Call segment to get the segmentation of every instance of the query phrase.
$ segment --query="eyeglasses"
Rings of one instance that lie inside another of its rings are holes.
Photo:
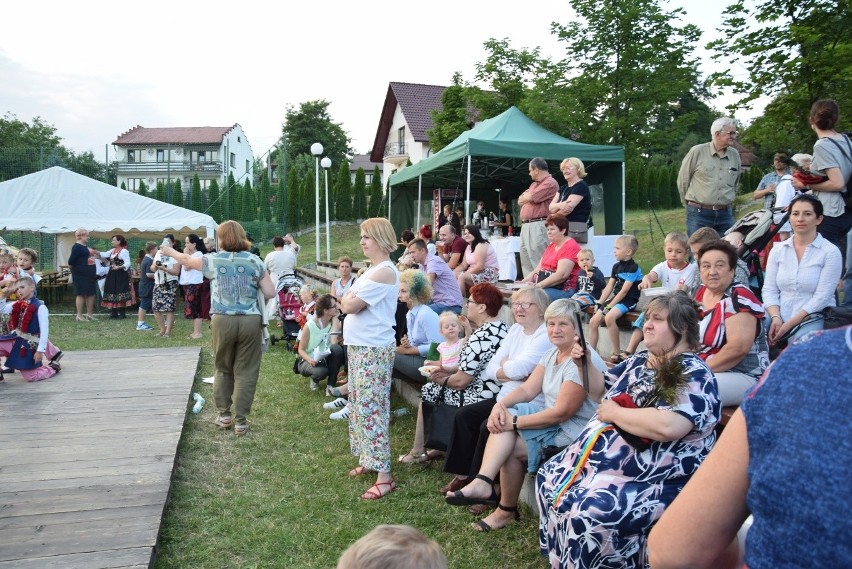
[[[732,138],[736,138],[738,136],[738,132],[736,131],[723,131],[725,130],[721,131],[721,134],[726,135]]]
[[[467,304],[483,304],[483,303],[476,301],[471,297],[467,299]]]
[[[514,302],[510,305],[515,309],[519,308],[525,310],[529,309],[534,303],[532,302]]]

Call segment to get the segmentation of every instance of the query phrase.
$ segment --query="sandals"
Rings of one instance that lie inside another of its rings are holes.
[[[230,429],[233,425],[233,418],[229,415],[218,415],[214,421],[214,424],[221,429]]]
[[[481,474],[477,474],[476,478],[488,483],[491,488],[491,495],[487,498],[475,498],[466,496],[459,491],[447,494],[445,500],[447,504],[454,505],[469,506],[478,504],[482,504],[494,506],[498,505],[499,501],[499,497],[493,487],[495,482],[491,479]]]
[[[347,472],[349,477],[356,477],[372,472],[363,466],[359,466]]]
[[[439,491],[440,494],[445,496],[451,492],[455,492],[460,490],[471,482],[474,479],[469,477],[463,479],[457,476],[450,481],[450,483],[440,488]]]
[[[243,423],[241,424],[236,424],[234,427],[234,433],[238,436],[243,436],[249,433],[249,427],[248,423]]]
[[[416,454],[412,451],[410,451],[403,455],[399,456],[398,461],[403,464],[419,464],[428,463],[430,460],[428,454],[425,452],[420,454]]]
[[[613,351],[610,358],[611,363],[617,364],[622,362],[628,359],[634,355],[633,353],[625,350],[621,350],[621,351],[617,353]]]
[[[379,500],[397,489],[395,482],[392,478],[389,482],[375,482],[365,493],[360,496],[360,499],[365,500]]]
[[[506,525],[495,527],[490,525],[482,519],[478,520],[470,525],[474,530],[485,533],[494,530],[501,529],[513,521],[520,521],[521,517],[518,511],[517,507],[508,507],[498,503],[497,508],[507,512],[514,513],[513,520],[510,520]]]

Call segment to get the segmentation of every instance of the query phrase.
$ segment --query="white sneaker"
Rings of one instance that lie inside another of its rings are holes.
[[[349,408],[348,404],[338,411],[330,414],[329,417],[332,420],[347,420],[349,415]]]
[[[323,404],[323,408],[331,410],[332,409],[336,409],[338,410],[346,406],[348,401],[344,398],[340,397],[330,402]]]
[[[312,391],[316,391],[319,390],[319,383],[316,381],[312,380],[310,383],[310,388]]]
[[[151,326],[144,322],[138,322],[136,328],[137,331],[142,330],[150,330],[154,329]]]

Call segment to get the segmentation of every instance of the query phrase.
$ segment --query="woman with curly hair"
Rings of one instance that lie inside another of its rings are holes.
[[[399,301],[407,305],[408,311],[406,315],[407,333],[401,338],[400,345],[396,347],[396,353],[393,367],[395,375],[401,375],[409,379],[416,379],[419,375],[418,368],[423,365],[432,343],[440,343],[443,339],[440,333],[440,327],[438,314],[428,307],[432,294],[431,281],[425,273],[417,269],[407,269],[400,276]]]

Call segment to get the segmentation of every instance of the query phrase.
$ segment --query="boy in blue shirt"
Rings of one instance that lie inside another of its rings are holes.
[[[639,300],[640,292],[638,285],[641,281],[643,276],[642,270],[634,260],[633,256],[638,249],[638,241],[634,236],[622,235],[615,240],[614,247],[614,255],[616,259],[607,285],[601,294],[597,309],[589,324],[589,344],[596,350],[598,341],[599,329],[603,320],[606,324],[611,344],[612,356],[617,356],[620,351],[619,331],[616,321],[635,307]]]

